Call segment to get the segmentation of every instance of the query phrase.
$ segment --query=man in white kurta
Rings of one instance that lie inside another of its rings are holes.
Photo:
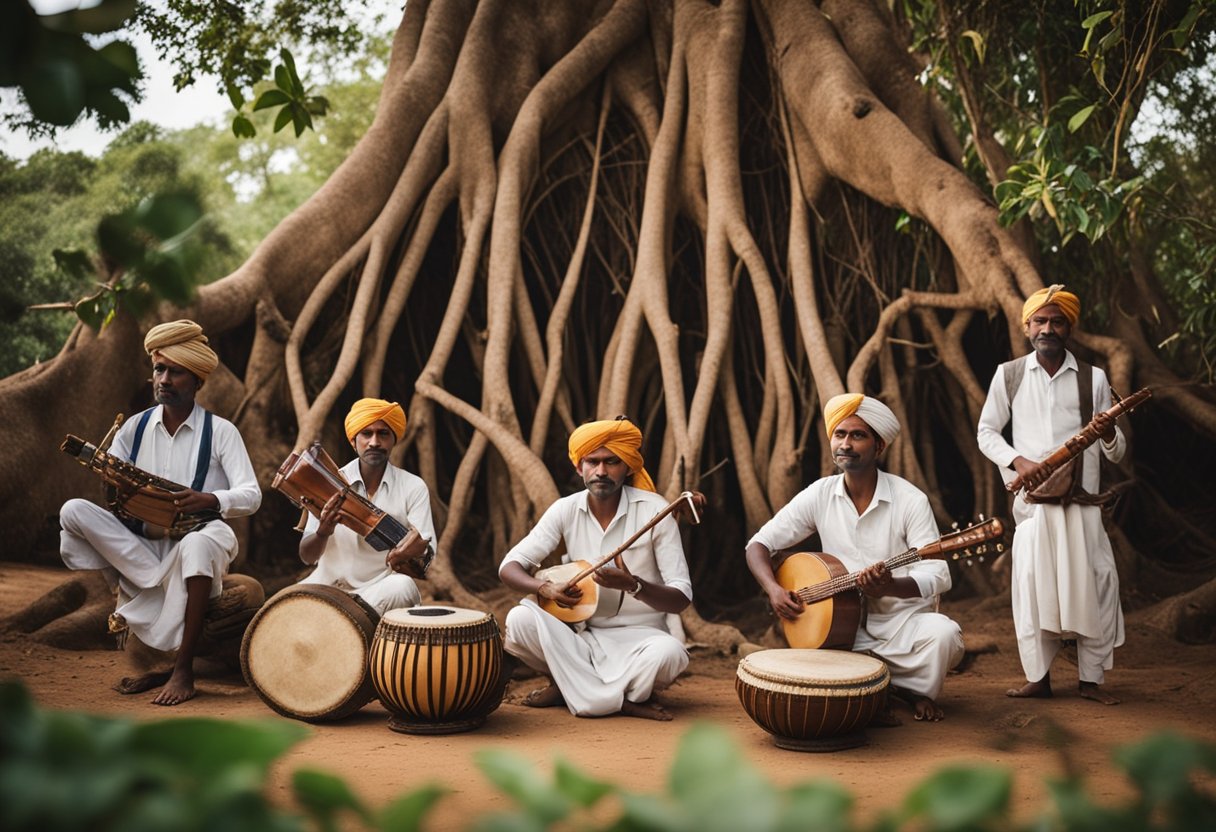
[[[624,569],[607,566],[596,574],[600,602],[590,619],[574,626],[562,622],[527,597],[507,615],[505,649],[534,669],[551,677],[553,685],[535,693],[524,704],[543,706],[564,702],[573,715],[589,717],[619,713],[660,720],[671,719],[670,713],[652,700],[652,693],[671,684],[688,665],[688,655],[681,639],[674,636],[668,622],[692,600],[692,588],[676,521],[669,514],[622,554]],[[530,595],[538,593],[571,607],[582,595],[561,595],[553,583],[532,577],[539,564],[565,542],[564,560],[595,561],[615,550],[663,509],[666,501],[655,493],[642,465],[640,432],[628,420],[607,420],[583,425],[571,435],[570,456],[589,488],[554,502],[534,527],[505,557],[499,569],[505,584]]]
[[[866,595],[866,616],[858,630],[853,650],[870,652],[888,665],[895,693],[909,703],[917,720],[939,721],[944,714],[937,704],[946,674],[962,657],[964,648],[960,628],[954,621],[936,611],[938,596],[952,587],[949,569],[943,560],[927,559],[888,572],[881,562],[892,556],[937,540],[939,535],[927,497],[909,481],[877,469],[877,458],[900,431],[893,412],[875,398],[847,394],[828,400],[824,414],[834,460],[844,473],[816,480],[799,493],[756,533],[747,546],[748,565],[767,593],[775,613],[786,619],[796,618],[804,609],[801,598],[776,583],[773,558],[818,532],[823,551],[836,556],[850,572],[863,571],[858,583]]]
[[[427,546],[435,537],[428,487],[421,478],[388,462],[388,455],[404,433],[406,422],[404,411],[398,403],[368,398],[355,403],[345,420],[346,433],[358,456],[340,469],[353,490],[402,523],[417,530]],[[300,583],[334,586],[360,598],[382,615],[390,609],[415,606],[422,602],[420,592],[413,578],[401,572],[394,552],[379,552],[351,529],[336,522],[336,512],[327,513],[323,510],[320,518],[310,513],[300,545],[301,558],[307,563],[317,563],[316,569]]]
[[[1019,653],[1028,684],[1007,693],[1015,697],[1050,697],[1050,668],[1064,638],[1075,636],[1081,694],[1109,705],[1118,701],[1098,688],[1113,663],[1113,650],[1124,641],[1124,626],[1113,552],[1098,505],[1027,503],[1024,489],[1013,502],[1013,514],[1016,525],[1012,548],[1012,606]],[[1078,361],[1064,346],[1081,308],[1076,296],[1053,287],[1032,295],[1024,311],[1024,324],[1035,351],[1022,359],[1022,378],[1010,403],[1005,372],[1013,372],[1013,363],[1001,365],[994,376],[979,422],[977,438],[981,451],[999,467],[1006,483],[1035,470],[1038,463],[1082,429],[1078,384]],[[1100,454],[1117,463],[1126,451],[1126,438],[1112,421],[1105,437],[1085,450],[1081,489],[1093,495],[1099,491]],[[1096,367],[1092,369],[1093,413],[1100,414],[1112,405],[1106,373]],[[1012,418],[1012,445],[1001,434]]]
[[[61,508],[61,556],[71,569],[100,569],[119,591],[117,614],[143,643],[159,650],[179,650],[179,663],[189,667],[198,636],[189,613],[196,612],[199,632],[207,600],[220,595],[222,579],[239,550],[236,535],[226,523],[216,519],[176,540],[143,528],[137,534],[111,512],[85,499],[72,499]],[[126,421],[113,440],[110,453],[152,474],[183,485],[192,483],[199,471],[199,457],[206,433],[207,412],[194,401],[194,393],[219,362],[196,323],[180,321],[153,327],[144,343],[153,363],[153,380],[157,406]],[[247,451],[235,425],[212,413],[205,478],[199,488],[187,487],[179,496],[181,510],[217,509],[223,519],[251,514],[260,506],[261,494]],[[153,702],[171,706],[194,696],[192,672],[174,679],[181,666],[173,670],[122,680],[117,690],[134,694],[163,684],[166,688]],[[191,605],[189,586],[194,581],[202,603]],[[139,433],[138,452],[133,448]]]

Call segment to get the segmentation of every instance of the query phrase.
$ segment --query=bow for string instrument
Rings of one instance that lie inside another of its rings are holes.
[[[1032,489],[1041,483],[1100,438],[1101,433],[1096,418],[1082,428],[1080,432],[1068,440],[1058,449],[1046,457],[1031,475]],[[1151,388],[1144,388],[1125,398],[1120,398],[1115,394],[1116,402],[1104,414],[1113,420],[1124,414],[1129,412],[1152,396]],[[1008,492],[1015,495],[1028,484],[1019,474],[1005,486]]]
[[[786,558],[777,569],[776,578],[782,587],[796,594],[806,606],[801,614],[794,620],[781,620],[787,642],[793,648],[852,649],[861,617],[862,604],[857,582],[860,571],[850,573],[836,556],[824,553],[796,553]],[[1004,525],[999,518],[992,518],[965,529],[944,536],[922,547],[909,549],[884,561],[888,571],[925,559],[944,558],[947,554],[1000,537],[1004,532]]]
[[[537,603],[547,612],[566,623],[577,623],[589,619],[597,609],[599,587],[593,577],[596,572],[610,562],[616,560],[618,568],[626,569],[620,556],[642,536],[686,501],[694,524],[700,524],[700,518],[691,491],[684,491],[613,551],[594,563],[584,560],[575,560],[537,571],[535,577],[542,580],[560,584],[563,593],[578,585],[582,592],[580,603],[573,607],[562,607],[554,601],[538,596]]]

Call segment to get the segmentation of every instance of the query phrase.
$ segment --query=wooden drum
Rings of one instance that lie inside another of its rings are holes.
[[[769,649],[750,654],[741,660],[737,668],[736,690],[745,711],[762,728],[772,734],[777,747],[805,751],[833,751],[866,744],[865,728],[885,702],[890,677],[886,664],[872,657],[848,651],[813,649]]]
[[[371,650],[371,679],[383,705],[391,712],[389,727],[395,731],[420,734],[454,733],[478,728],[501,702],[504,690],[502,637],[497,622],[489,613],[447,606],[422,606],[387,611],[377,628]]]
[[[339,589],[325,585],[301,584],[286,588],[270,598],[251,621],[241,644],[240,659],[242,672],[248,684],[269,707],[282,715],[310,722],[339,719],[353,714],[375,697],[368,667],[369,653],[379,616],[369,605]]]

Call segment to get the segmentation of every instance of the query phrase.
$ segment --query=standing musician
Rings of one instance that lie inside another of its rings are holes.
[[[893,694],[911,707],[916,720],[940,721],[945,714],[937,703],[946,673],[962,658],[964,647],[959,625],[936,611],[937,596],[952,587],[948,566],[941,560],[922,560],[891,572],[882,561],[889,556],[936,541],[939,536],[927,496],[908,481],[878,469],[877,459],[899,433],[900,426],[893,412],[877,399],[859,394],[844,394],[831,398],[824,407],[824,419],[834,462],[843,473],[814,481],[797,495],[754,535],[746,548],[747,565],[768,596],[773,612],[790,621],[802,614],[805,605],[795,593],[782,587],[775,578],[775,556],[818,531],[824,551],[835,555],[850,572],[861,570],[857,584],[867,603],[867,615],[857,633],[854,650],[870,652],[889,666]],[[888,724],[898,724],[893,715],[886,714]]]
[[[977,439],[982,453],[999,466],[1006,483],[1021,475],[1031,492],[1044,482],[1039,462],[1093,419],[1102,436],[1073,462],[1082,464],[1079,478],[1061,495],[1026,498],[1026,490],[1012,504],[1016,526],[1012,547],[1012,608],[1018,646],[1027,684],[1007,691],[1010,697],[1051,697],[1050,666],[1068,633],[1076,636],[1080,696],[1105,704],[1118,704],[1118,700],[1101,690],[1105,671],[1113,667],[1113,650],[1124,641],[1124,623],[1119,601],[1119,585],[1112,547],[1102,523],[1099,490],[1101,454],[1117,463],[1127,450],[1124,435],[1105,411],[1111,407],[1111,392],[1104,371],[1080,361],[1064,346],[1080,314],[1079,297],[1055,285],[1032,294],[1023,307],[1023,322],[1033,353],[997,367],[979,420]],[[1001,434],[1012,418],[1012,445]]]
[[[195,697],[193,662],[209,600],[220,595],[222,578],[239,551],[236,536],[227,524],[217,519],[174,540],[137,521],[126,521],[86,499],[71,499],[61,508],[61,556],[71,569],[101,569],[111,587],[117,586],[119,602],[116,614],[143,643],[158,650],[178,650],[173,668],[123,679],[114,689],[130,695],[164,685],[152,703],[174,706]],[[251,515],[260,506],[261,494],[246,448],[235,425],[195,404],[195,395],[219,362],[200,326],[191,320],[180,320],[152,327],[143,343],[152,363],[152,381],[157,405],[126,422],[115,436],[111,453],[154,475],[191,486],[173,494],[174,503],[182,513],[217,510],[223,518]]]
[[[598,608],[588,621],[571,627],[526,598],[506,616],[505,650],[552,679],[548,686],[533,692],[523,703],[534,708],[563,704],[576,716],[624,715],[668,721],[673,715],[652,699],[652,692],[670,685],[689,663],[683,640],[673,636],[667,619],[688,606],[693,593],[676,519],[666,516],[622,554],[624,569],[606,565],[594,574],[600,596]],[[567,560],[608,555],[666,507],[643,466],[641,431],[625,417],[583,424],[569,436],[569,458],[586,485],[586,490],[560,499],[551,505],[528,535],[506,554],[498,572],[507,587],[570,607],[577,605],[583,593],[576,585],[563,593],[563,585],[535,578],[532,573],[564,540]]]
[[[357,456],[340,470],[355,491],[401,522],[417,530],[421,537],[411,542],[408,537],[386,554],[377,551],[354,531],[338,522],[341,491],[330,498],[322,509],[319,518],[310,514],[299,547],[299,556],[306,564],[318,566],[302,583],[332,585],[362,599],[382,615],[390,609],[420,605],[422,598],[414,579],[405,573],[409,559],[423,553],[435,538],[429,493],[423,479],[388,462],[389,453],[404,434],[407,419],[399,403],[368,397],[355,402],[344,421],[345,433]]]

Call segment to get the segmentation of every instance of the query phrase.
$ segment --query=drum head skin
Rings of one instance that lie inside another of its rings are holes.
[[[292,586],[271,598],[249,625],[241,650],[242,668],[247,682],[272,709],[285,716],[310,721],[337,719],[353,713],[374,698],[368,667],[368,656],[376,622],[364,606],[341,590],[321,585]]]
[[[745,711],[762,728],[772,734],[777,747],[803,751],[835,751],[867,744],[864,729],[886,700],[889,676],[886,664],[872,657],[847,651],[810,649],[775,649],[755,652],[741,660],[737,669],[736,690]]]
[[[385,613],[382,620],[389,624],[401,626],[446,628],[478,624],[490,618],[489,614],[481,611],[453,607],[434,605],[390,610]]]

